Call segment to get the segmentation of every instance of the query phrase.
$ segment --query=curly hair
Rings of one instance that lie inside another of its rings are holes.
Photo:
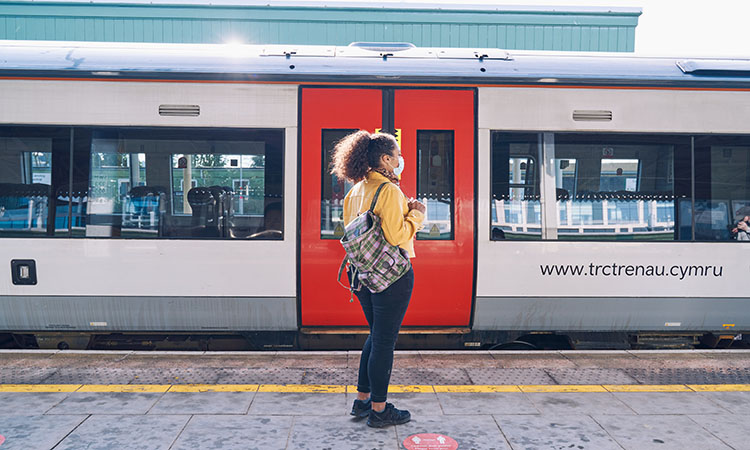
[[[377,168],[380,164],[381,155],[392,155],[394,149],[398,148],[397,140],[391,135],[384,133],[369,133],[363,129],[343,137],[334,147],[331,173],[341,180],[346,180],[355,183],[364,179],[371,168]]]

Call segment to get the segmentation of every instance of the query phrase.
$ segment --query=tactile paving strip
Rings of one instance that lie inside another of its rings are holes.
[[[302,382],[304,384],[339,385],[353,385],[357,384],[358,370],[354,369],[308,369],[305,372]]]
[[[138,369],[133,383],[139,384],[215,384],[220,376],[220,369],[206,368],[182,368],[178,369]]]
[[[536,385],[557,384],[543,369],[531,369],[511,368],[507,369],[497,368],[472,368],[466,370],[470,378],[471,382],[466,384],[489,385]]]
[[[750,368],[665,368],[619,369],[593,368],[567,369],[481,368],[418,368],[406,369],[400,368],[392,370],[391,383],[407,385],[526,385],[582,384],[589,385],[614,384],[645,384],[652,385],[675,384],[750,384]],[[304,384],[348,385],[356,383],[357,372],[355,368],[315,369],[285,368],[144,368],[127,369],[106,367],[94,368],[27,368],[5,367],[0,369],[0,384]]]
[[[56,372],[56,369],[44,368],[45,369],[31,368],[2,368],[0,371],[0,384],[39,384]]]
[[[465,369],[392,369],[390,384],[409,385],[461,385],[472,384],[471,378],[467,374]]]
[[[624,369],[622,370],[642,384],[746,384],[750,383],[750,369],[742,368],[702,368],[700,369],[690,368],[684,369]]]
[[[292,369],[284,368],[262,369],[249,368],[245,369],[221,369],[219,372],[219,377],[216,383],[219,384],[301,384],[305,373],[305,369]]]
[[[626,384],[636,384],[639,382],[622,370],[617,369],[593,368],[591,369],[545,369],[546,373],[558,384],[567,385],[590,385],[613,384],[621,385]]]
[[[41,382],[43,384],[128,384],[132,383],[135,377],[140,371],[131,369],[100,368],[94,369],[90,369],[86,368],[82,369],[66,369],[62,368],[56,370]]]

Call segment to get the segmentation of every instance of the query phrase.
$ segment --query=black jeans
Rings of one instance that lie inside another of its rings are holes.
[[[364,286],[356,293],[370,328],[370,333],[364,345],[360,361],[357,391],[364,393],[371,393],[372,402],[382,402],[386,401],[393,360],[394,349],[400,328],[409,303],[414,283],[414,274],[412,268],[406,274],[382,292],[378,293],[372,293]]]

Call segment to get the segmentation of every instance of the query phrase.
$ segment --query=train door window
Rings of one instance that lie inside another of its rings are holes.
[[[283,133],[279,130],[240,130],[104,129],[95,131],[91,141],[90,204],[86,235],[92,237],[243,239],[279,239],[283,238],[282,201]]]
[[[426,240],[450,240],[454,238],[453,230],[454,192],[454,131],[431,131],[417,130],[417,156],[418,160],[417,175],[417,196],[426,206],[426,214],[423,230],[417,233],[417,239]]]
[[[516,239],[541,239],[541,210],[538,169],[538,164],[541,147],[541,134],[493,132],[492,137],[492,151],[491,166],[492,188],[491,211],[491,240]]]
[[[695,206],[694,210],[695,220],[695,239],[701,241],[726,241],[731,240],[750,241],[750,138],[733,136],[702,136],[695,139]]]
[[[649,240],[674,240],[677,236],[677,212],[675,200],[682,195],[689,194],[689,167],[682,165],[675,166],[675,159],[689,160],[689,143],[686,139],[655,136],[593,135],[572,135],[558,134],[555,138],[555,178],[559,218],[558,239]]]
[[[321,208],[321,239],[340,239],[344,233],[343,210],[343,200],[353,184],[338,179],[335,175],[331,174],[333,149],[342,138],[355,131],[355,129],[322,129],[322,173]]]
[[[70,128],[65,128],[0,127],[0,237],[41,237],[67,234],[69,230],[67,212],[68,202],[56,201],[58,188],[68,191],[70,179],[69,153],[70,149]]]

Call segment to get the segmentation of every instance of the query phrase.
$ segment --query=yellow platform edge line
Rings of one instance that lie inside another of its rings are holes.
[[[520,392],[529,393],[554,393],[577,392],[584,393],[603,392],[607,392],[603,386],[599,385],[519,385]]]
[[[602,385],[608,392],[648,392],[652,393],[661,392],[695,392],[685,385],[677,384],[673,385]]]
[[[171,385],[150,385],[142,384],[138,385],[136,384],[130,385],[82,385],[76,392],[114,393],[164,393],[168,391]]]
[[[254,392],[277,393],[357,393],[356,385],[267,384],[215,384],[157,385],[131,385],[29,384],[0,384],[0,392],[129,392],[154,393],[177,392]],[[583,393],[608,392],[750,392],[750,384],[724,384],[686,385],[679,384],[675,385],[390,385],[389,393],[491,393],[496,392],[519,393],[555,393],[576,392]]]
[[[750,391],[750,385],[746,384],[707,384],[703,385],[685,385],[690,389],[697,392],[743,392]]]
[[[184,385],[171,385],[168,392],[183,392],[181,393],[190,392],[257,392],[260,385],[256,384],[240,385],[231,385],[193,384],[188,384]]]
[[[510,385],[435,385],[433,387],[436,393],[494,393],[499,392],[520,393],[521,391],[520,386]]]
[[[47,385],[19,384],[0,384],[0,392],[42,392],[46,393],[53,392],[74,392],[79,389],[82,385],[78,384],[73,384],[55,385],[51,384]]]
[[[297,384],[261,384],[258,389],[258,392],[292,393],[346,393],[346,385],[319,385]]]

